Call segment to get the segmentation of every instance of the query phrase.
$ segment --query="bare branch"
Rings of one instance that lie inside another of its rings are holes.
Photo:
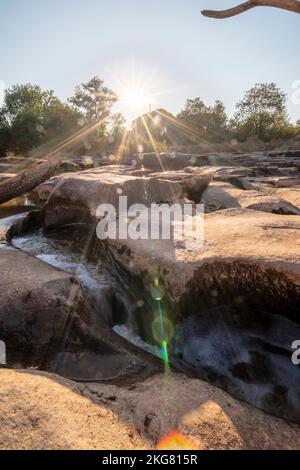
[[[261,6],[269,7],[273,7],[282,9],[297,13],[300,13],[300,0],[249,0],[233,8],[222,11],[207,10],[203,10],[202,13],[204,16],[212,18],[221,19],[228,18],[242,13],[250,9]]]

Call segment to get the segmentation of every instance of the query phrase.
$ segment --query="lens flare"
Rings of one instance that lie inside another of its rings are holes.
[[[153,322],[152,327],[153,338],[160,344],[164,342],[168,343],[172,338],[174,334],[174,330],[171,321],[164,315],[163,314],[162,318],[158,317],[155,318]]]
[[[174,431],[173,432],[164,438],[160,441],[157,447],[157,450],[199,450],[199,447],[191,440],[178,432]]]

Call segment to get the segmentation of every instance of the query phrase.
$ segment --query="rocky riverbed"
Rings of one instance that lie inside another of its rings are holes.
[[[171,411],[170,423],[166,426],[161,406],[154,403],[144,416],[152,437],[140,444],[151,447],[173,427],[182,429],[200,448],[260,448],[255,428],[258,421],[275,423],[282,442],[270,432],[261,448],[279,448],[289,432],[295,433],[294,442],[300,441],[296,424],[289,428],[282,421],[271,418],[252,407],[238,402],[216,388],[221,387],[232,395],[278,417],[300,423],[300,369],[292,363],[292,343],[300,337],[299,305],[300,295],[300,151],[255,154],[219,155],[161,155],[158,163],[155,154],[127,157],[117,164],[96,161],[86,170],[61,173],[38,187],[29,197],[36,205],[35,210],[8,218],[9,212],[3,214],[2,224],[0,321],[2,338],[7,344],[8,366],[16,368],[32,368],[47,371],[84,383],[100,382],[99,386],[82,385],[83,393],[101,394],[113,386],[117,404],[112,411],[124,417],[126,387],[136,387],[143,395],[142,379],[157,397],[161,374],[166,366],[161,359],[161,339],[156,324],[161,317],[166,335],[169,361],[174,370],[165,372],[174,390],[184,381],[182,416],[190,409],[192,426],[182,427],[178,413]],[[204,246],[191,250],[185,240],[159,241],[118,239],[102,242],[96,237],[97,207],[103,203],[117,206],[119,195],[127,195],[129,204],[138,203],[150,207],[151,203],[180,204],[190,201],[204,204]],[[247,429],[234,431],[235,423],[228,425],[229,441],[222,435],[219,447],[210,436],[230,413],[223,400],[233,401],[240,411],[254,417]],[[205,400],[192,399],[188,390],[190,386],[201,398],[205,389]],[[137,407],[137,397],[130,394],[130,406]],[[215,393],[223,396],[221,405],[214,403]],[[199,379],[183,378],[176,370],[193,377]],[[137,427],[137,421],[126,416],[126,420]],[[45,380],[35,375],[29,380]],[[203,406],[211,398],[213,405]],[[171,395],[168,387],[165,400]],[[199,413],[192,412],[199,405]],[[56,380],[53,375],[46,380]]]

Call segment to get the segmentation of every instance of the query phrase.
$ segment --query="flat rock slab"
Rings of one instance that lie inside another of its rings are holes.
[[[133,387],[125,388],[101,384],[77,384],[54,375],[6,370],[0,370],[1,388],[0,415],[0,450],[134,450],[155,448],[159,441],[175,430],[188,438],[193,449],[208,450],[237,450],[244,449],[271,450],[300,449],[300,433],[299,426],[288,423],[265,414],[253,407],[234,399],[217,388],[199,380],[190,379],[179,374],[169,376],[157,375]]]
[[[110,242],[112,249],[125,246],[130,250],[114,250],[118,259],[126,266],[131,265],[133,272],[140,273],[145,271],[156,273],[159,265],[172,295],[177,299],[184,291],[188,281],[192,278],[195,270],[208,263],[219,262],[240,262],[263,265],[286,273],[298,283],[300,283],[300,220],[298,216],[272,214],[246,209],[228,209],[205,215],[204,226],[205,235],[203,247],[196,250],[189,250],[185,244],[181,242],[175,244],[171,241],[127,240],[116,240]]]
[[[113,449],[117,450],[126,449],[147,449],[147,442],[140,437],[136,429],[121,420],[116,413],[103,404],[97,405],[87,398],[81,396],[80,388],[72,387],[71,381],[61,382],[54,377],[4,370],[0,370],[1,383],[0,420],[0,448],[10,450],[98,450]]]
[[[38,196],[39,200],[46,202],[44,209],[44,224],[48,227],[60,223],[77,220],[82,220],[87,212],[90,216],[95,216],[97,209],[100,204],[112,204],[117,211],[119,205],[119,196],[127,196],[128,207],[137,203],[143,204],[149,207],[152,203],[159,202],[171,202],[176,201],[182,197],[183,193],[183,189],[181,185],[175,182],[166,181],[155,178],[128,175],[128,167],[120,166],[113,167],[106,167],[75,173],[69,173],[58,176],[51,179],[37,188],[35,192]]]
[[[278,194],[268,194],[261,191],[239,189],[231,184],[213,181],[203,193],[201,202],[205,205],[205,212],[211,212],[231,208],[243,208],[252,209],[264,212],[292,215],[300,215],[300,209],[287,200],[284,200],[284,195],[286,194],[289,200],[289,192],[293,190],[286,190],[281,199]]]
[[[64,174],[53,178],[40,186],[37,190],[40,199],[50,201],[59,199],[82,204],[89,208],[94,215],[99,204],[106,203],[117,204],[119,196],[123,195],[128,197],[128,205],[140,202],[151,204],[152,202],[163,200],[167,202],[171,202],[175,199],[180,197],[182,193],[181,187],[175,183],[171,184],[161,180],[154,178],[132,176],[123,172],[104,168],[89,170],[82,172]],[[147,198],[145,195],[145,189],[147,193]]]

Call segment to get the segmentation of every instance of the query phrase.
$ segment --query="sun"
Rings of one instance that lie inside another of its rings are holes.
[[[158,64],[151,62],[144,58],[131,57],[123,57],[122,60],[117,60],[110,66],[106,66],[106,70],[112,83],[112,88],[115,92],[118,98],[113,110],[122,114],[125,117],[127,129],[131,129],[133,121],[143,115],[162,107],[167,94],[177,92],[179,88],[169,89],[169,81],[166,76],[164,69]]]
[[[119,97],[120,104],[124,110],[127,115],[129,115],[132,120],[145,113],[150,110],[154,100],[150,93],[142,87],[135,86],[133,87],[125,87],[120,96]]]
[[[151,97],[147,95],[147,94],[143,89],[139,88],[133,88],[131,89],[125,90],[124,95],[124,96],[120,98],[123,103],[134,111],[136,111],[143,107],[148,106],[151,104]]]

